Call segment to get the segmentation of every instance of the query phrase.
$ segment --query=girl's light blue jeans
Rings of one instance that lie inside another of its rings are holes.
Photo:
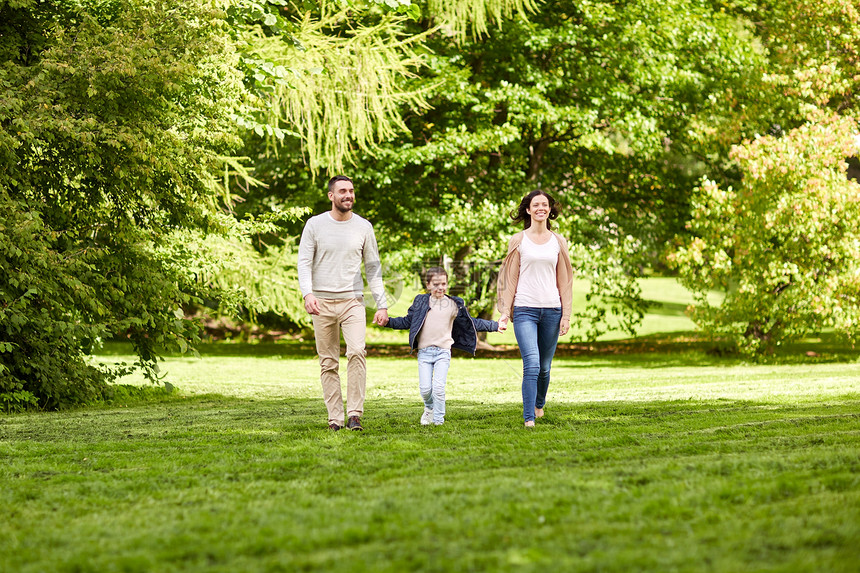
[[[512,319],[515,334],[523,360],[522,394],[523,398],[523,416],[525,421],[535,421],[535,408],[544,408],[550,377],[551,364],[558,341],[562,314],[562,308],[514,307]]]
[[[440,424],[444,422],[445,412],[445,388],[451,357],[451,351],[435,346],[419,349],[417,354],[419,374],[419,389],[425,405],[425,411],[433,411],[433,424]]]

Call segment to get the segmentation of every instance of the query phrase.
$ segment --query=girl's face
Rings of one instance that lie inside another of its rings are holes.
[[[531,201],[527,212],[530,216],[533,223],[536,222],[546,221],[551,211],[548,198],[543,195],[536,195]]]
[[[443,298],[448,288],[448,280],[446,275],[442,274],[436,274],[431,277],[427,285],[427,289],[433,298]]]

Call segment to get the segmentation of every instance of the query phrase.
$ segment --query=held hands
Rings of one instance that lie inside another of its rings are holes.
[[[313,294],[308,294],[304,300],[304,305],[307,312],[312,315],[320,315],[320,307],[319,302]],[[381,326],[385,326],[388,324],[389,320],[387,309],[379,309],[374,316],[373,323]]]
[[[502,315],[499,320],[498,323],[498,332],[502,333],[506,331],[509,319],[506,315]]]
[[[387,325],[389,321],[389,317],[388,314],[387,309],[380,309],[376,311],[374,316],[373,323],[383,327]]]

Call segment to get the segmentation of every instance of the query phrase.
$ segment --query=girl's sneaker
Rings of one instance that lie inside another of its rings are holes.
[[[433,414],[432,410],[430,411],[425,410],[421,417],[420,422],[421,425],[424,426],[430,425],[432,422]]]

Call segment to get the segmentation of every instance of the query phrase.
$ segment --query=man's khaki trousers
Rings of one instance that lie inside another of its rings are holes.
[[[312,316],[316,345],[321,368],[321,380],[324,401],[327,407],[329,423],[336,423],[343,426],[345,420],[340,375],[339,377],[340,336],[341,330],[346,344],[347,368],[347,416],[362,416],[366,390],[366,352],[365,348],[366,326],[366,315],[362,297],[349,299],[319,299],[320,314]]]

